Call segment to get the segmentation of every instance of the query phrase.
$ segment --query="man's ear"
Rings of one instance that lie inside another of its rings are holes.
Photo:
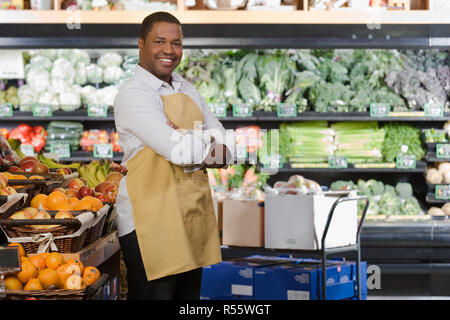
[[[139,50],[142,50],[144,46],[144,39],[143,39],[140,37],[139,36],[138,42],[138,46]]]

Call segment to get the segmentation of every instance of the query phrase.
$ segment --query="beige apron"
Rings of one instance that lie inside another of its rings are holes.
[[[126,180],[129,197],[132,205],[134,223],[141,254],[147,277],[149,281],[162,277],[188,271],[200,267],[217,263],[221,261],[221,254],[219,236],[207,174],[200,170],[190,173],[185,173],[182,167],[173,164],[146,145],[138,154],[127,162],[128,171]],[[161,97],[167,119],[181,129],[194,129],[194,121],[204,122],[204,117],[200,109],[190,97],[181,93]]]

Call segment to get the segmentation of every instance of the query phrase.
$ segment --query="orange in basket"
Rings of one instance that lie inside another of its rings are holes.
[[[39,254],[29,257],[29,260],[40,270],[42,270],[46,268],[46,265],[45,258],[42,254]]]
[[[28,261],[22,261],[22,266],[21,264],[22,269],[19,273],[18,271],[17,278],[24,284],[26,284],[30,279],[35,278],[36,278],[38,274],[38,270],[37,268],[32,262]]]
[[[48,268],[43,270],[39,271],[38,279],[41,283],[44,289],[48,290],[51,289],[55,289],[58,287],[60,280],[58,273],[53,269]]]
[[[31,278],[26,284],[24,288],[24,290],[43,290],[43,288],[40,282],[37,278]]]
[[[44,194],[39,194],[34,197],[33,198],[30,203],[30,206],[34,208],[39,209],[40,205],[45,209],[47,206],[47,202],[48,196]]]
[[[45,260],[47,267],[55,270],[61,265],[64,264],[64,258],[60,253],[56,252],[52,252],[47,256]]]
[[[68,200],[65,194],[59,191],[53,191],[48,195],[47,202],[47,207],[51,210],[58,210],[58,206],[60,206],[65,203],[68,204]]]

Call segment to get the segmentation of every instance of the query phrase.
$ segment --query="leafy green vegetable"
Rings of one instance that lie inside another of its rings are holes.
[[[386,162],[394,162],[397,155],[403,154],[408,155],[415,155],[417,160],[421,159],[425,154],[425,153],[420,136],[420,131],[419,129],[407,124],[395,123],[389,123],[384,126],[385,136],[382,146],[382,153]]]
[[[406,183],[400,182],[396,184],[395,188],[400,198],[405,199],[410,198],[413,194],[413,189],[411,184],[410,183]]]

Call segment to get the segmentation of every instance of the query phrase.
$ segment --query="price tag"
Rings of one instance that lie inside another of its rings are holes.
[[[36,117],[51,117],[53,114],[53,110],[51,106],[50,105],[46,105],[37,104],[33,105],[33,116]]]
[[[444,105],[441,103],[428,103],[424,105],[425,116],[428,117],[443,117],[444,115]]]
[[[416,167],[416,160],[414,155],[398,155],[396,158],[396,168],[399,169],[415,169]]]
[[[93,155],[96,158],[112,158],[113,156],[113,146],[112,144],[108,144],[104,143],[106,144],[94,144]]]
[[[58,157],[59,158],[69,158],[71,155],[70,151],[70,146],[69,144],[57,143],[54,143],[50,144],[50,153],[56,154]]]
[[[216,103],[214,104],[209,104],[209,108],[212,113],[213,113],[215,117],[226,117],[227,105],[224,103]]]
[[[20,50],[0,50],[0,79],[23,79],[25,78],[23,54]]]
[[[439,158],[450,158],[450,144],[436,144],[436,157]]]
[[[108,106],[106,105],[88,105],[88,117],[107,117],[108,110]]]
[[[12,117],[13,115],[13,107],[11,103],[2,103],[4,104],[0,104],[0,117]]]
[[[247,146],[244,144],[239,144],[237,145],[236,146],[236,158],[239,159],[246,159],[248,154],[247,151]]]
[[[450,199],[450,185],[436,185],[435,188],[435,198],[438,199],[442,199],[446,200]]]
[[[21,269],[21,265],[19,252],[18,247],[10,246],[12,247],[0,247],[0,272],[9,272],[20,271]]]
[[[261,162],[263,166],[263,168],[275,169],[279,168],[278,169],[283,167],[282,157],[279,155],[275,155],[267,156],[267,155],[263,157]]]
[[[233,105],[233,116],[236,117],[251,117],[253,113],[253,108],[251,105],[247,104],[235,104],[237,105]]]
[[[277,107],[277,116],[280,117],[296,117],[297,115],[297,106],[294,104],[289,104],[280,103]]]
[[[328,159],[329,168],[336,169],[347,168],[348,166],[347,157],[343,156],[329,156]]]
[[[27,156],[34,156],[35,154],[34,150],[34,146],[31,144],[21,144],[20,147],[22,152]]]
[[[389,115],[390,110],[390,106],[389,104],[381,103],[372,103],[374,104],[370,104],[370,116],[373,117],[385,117]]]

